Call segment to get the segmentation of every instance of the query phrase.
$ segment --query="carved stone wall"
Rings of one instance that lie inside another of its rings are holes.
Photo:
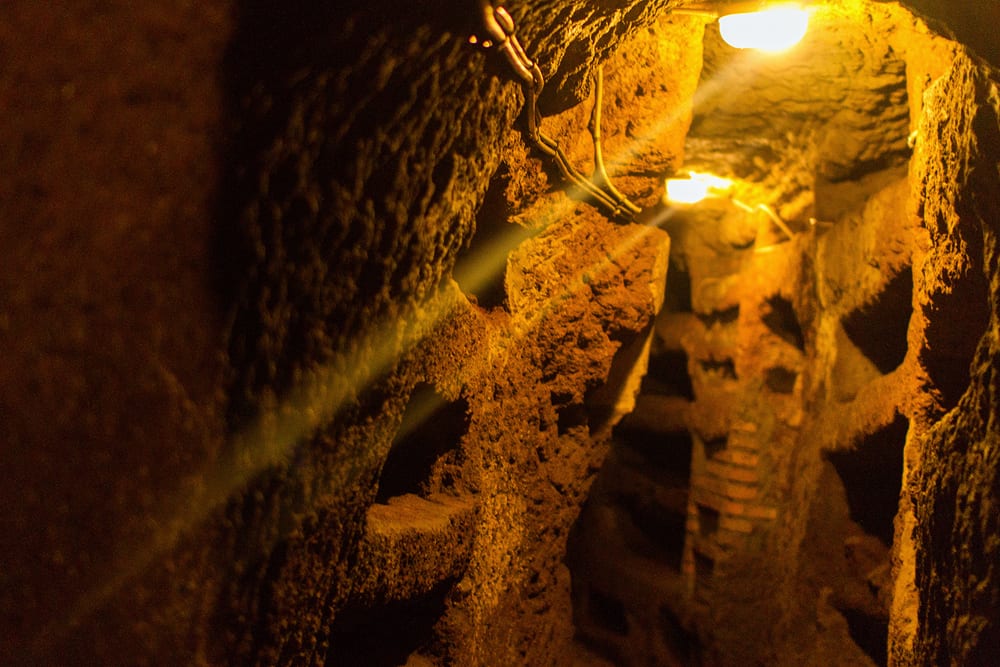
[[[480,26],[477,3],[436,1],[402,17],[398,3],[244,2],[187,7],[187,3],[82,2],[67,16],[43,4],[16,2],[5,10],[2,97],[14,120],[5,126],[3,308],[3,440],[12,481],[3,489],[2,608],[4,653],[15,662],[211,664],[397,664],[411,658],[450,664],[549,664],[573,659],[568,573],[561,562],[566,535],[605,452],[608,429],[630,406],[665,280],[669,239],[658,229],[612,224],[586,204],[555,192],[556,208],[536,216],[483,202],[498,167],[527,184],[545,175],[514,129],[524,95],[502,56],[467,43]],[[557,1],[512,5],[521,38],[548,78],[544,112],[575,105],[587,94],[592,66],[622,40],[651,24],[664,3],[576,3]],[[451,276],[462,249],[485,277],[458,285]],[[682,144],[684,122],[646,149],[666,156]],[[516,241],[495,252],[473,230],[502,230]],[[477,307],[479,285],[501,284],[499,301]],[[638,175],[652,193],[659,175]]]
[[[998,641],[992,599],[999,585],[990,577],[994,465],[984,416],[993,412],[976,378],[988,377],[992,279],[985,263],[996,217],[994,71],[896,5],[841,2],[816,11],[807,40],[786,55],[760,56],[735,52],[710,27],[683,168],[717,173],[737,180],[727,197],[665,213],[672,244],[668,289],[636,410],[624,420],[569,545],[579,628],[585,642],[615,664],[985,664]]]
[[[521,0],[508,4],[520,39],[547,79],[539,102],[545,128],[583,174],[594,169],[590,120],[598,65],[603,66],[602,143],[613,182],[644,210],[633,224],[615,224],[583,199],[522,135],[524,92],[502,55],[468,43],[480,29],[478,2],[330,2],[255,0],[42,3],[10,0],[0,23],[0,162],[0,448],[6,483],[0,486],[0,646],[11,664],[697,664],[985,664],[999,652],[995,403],[997,166],[1000,155],[996,72],[958,42],[997,63],[984,12],[970,19],[971,1],[912,3],[957,31],[956,43],[894,3],[835,1],[796,56],[757,62],[728,53],[704,18],[669,14],[684,3],[665,0]],[[663,178],[685,168],[709,169],[739,179],[734,197],[761,207],[750,213],[724,200],[679,212],[662,208]]]

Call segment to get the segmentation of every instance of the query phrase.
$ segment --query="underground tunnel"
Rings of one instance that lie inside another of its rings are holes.
[[[417,3],[298,0],[85,0],[66,6],[11,0],[0,11],[1,168],[0,173],[0,434],[6,482],[0,489],[0,654],[7,665],[662,666],[993,665],[1000,655],[1000,337],[1000,37],[1000,4],[989,0],[818,0],[810,2],[667,0],[439,0]],[[797,31],[784,43],[781,18]]]

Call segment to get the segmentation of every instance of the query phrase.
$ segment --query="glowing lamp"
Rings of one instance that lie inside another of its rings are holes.
[[[719,18],[720,33],[724,41],[735,48],[745,49],[749,48],[774,53],[786,50],[796,45],[804,36],[808,28],[809,18],[809,11],[794,5],[776,7],[756,12],[738,13],[723,16]]]
[[[695,204],[711,196],[717,196],[722,194],[732,185],[732,181],[706,173],[690,172],[688,178],[672,178],[666,180],[666,190],[664,198],[668,204]]]

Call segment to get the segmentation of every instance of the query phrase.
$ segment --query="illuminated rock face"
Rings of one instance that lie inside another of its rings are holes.
[[[4,261],[0,265],[0,435],[9,479],[0,492],[0,612],[5,650],[13,663],[443,665],[688,664],[984,663],[997,652],[997,473],[994,394],[998,124],[996,74],[895,5],[842,2],[796,52],[771,61],[735,60],[700,18],[667,14],[677,2],[534,0],[510,6],[522,42],[548,79],[539,101],[545,128],[583,174],[592,169],[591,111],[595,65],[604,67],[602,146],[613,182],[644,210],[641,224],[618,224],[564,189],[563,178],[523,138],[522,93],[503,57],[468,44],[476,4],[437,0],[405,16],[397,3],[250,3],[84,3],[53,23],[43,4],[15,0],[0,32],[5,51],[0,96],[13,111],[0,133],[14,160],[0,177]],[[733,177],[740,202],[770,207],[749,212],[723,199],[671,213],[660,206],[664,177],[690,167]],[[925,2],[928,14],[947,20],[947,9]]]
[[[745,204],[765,204],[782,220],[720,199],[681,209],[665,227],[673,239],[666,305],[658,318],[650,365],[636,409],[615,432],[616,442],[569,543],[578,626],[587,644],[621,664],[919,664],[988,662],[1000,639],[991,602],[999,587],[987,572],[996,558],[994,438],[982,420],[995,411],[980,383],[992,373],[992,237],[997,218],[995,74],[897,8],[833,2],[834,12],[817,11],[807,40],[780,59],[728,51],[709,30],[684,167],[735,179],[731,195]]]
[[[398,2],[367,3],[211,3],[175,15],[172,4],[86,3],[58,20],[64,31],[53,34],[48,8],[19,2],[5,9],[3,99],[17,112],[1,132],[17,156],[4,174],[2,434],[11,483],[3,485],[2,601],[4,657],[15,663],[131,664],[399,664],[412,654],[448,664],[546,664],[571,658],[572,623],[564,540],[607,449],[610,427],[631,407],[665,282],[670,240],[660,229],[611,223],[588,205],[559,194],[530,212],[538,198],[522,196],[504,213],[503,173],[518,187],[537,187],[546,177],[514,128],[522,93],[503,57],[467,43],[478,23],[474,3],[435,2],[401,17]],[[545,68],[545,111],[576,106],[589,90],[591,68],[623,39],[652,25],[663,2],[581,6],[560,0],[513,8],[521,37]],[[687,119],[681,113],[663,140],[651,139],[633,163],[678,161]],[[458,285],[451,278],[459,251],[466,247],[483,276]],[[690,96],[669,81],[644,96],[670,106]],[[472,234],[476,227],[518,237],[495,250]],[[624,120],[608,109],[608,152],[624,139]],[[637,172],[623,188],[639,182],[654,201],[659,174]],[[486,283],[499,285],[494,303],[475,304]],[[649,37],[646,58],[676,52]],[[587,134],[566,119],[559,135]],[[698,67],[695,60],[686,69],[689,90]]]

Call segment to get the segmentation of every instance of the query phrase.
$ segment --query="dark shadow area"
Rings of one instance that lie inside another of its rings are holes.
[[[619,425],[613,431],[612,451],[593,484],[579,517],[571,529],[567,545],[566,562],[572,577],[574,616],[578,640],[616,665],[621,661],[629,628],[627,612],[638,613],[634,598],[614,596],[633,576],[656,576],[670,590],[679,585],[686,530],[693,437],[687,432],[664,434]],[[682,634],[675,634],[673,643],[665,637],[671,654],[684,654]],[[636,617],[634,622],[655,633],[657,619]],[[660,645],[645,647],[661,657],[667,649]],[[643,573],[623,570],[638,567]],[[665,626],[664,633],[672,633],[674,629]]]
[[[700,664],[699,656],[700,648],[697,638],[685,628],[676,614],[664,605],[660,610],[659,618],[661,636],[668,652],[668,656],[672,660],[671,665],[696,665]]]
[[[666,312],[675,313],[687,313],[692,312],[691,280],[690,273],[682,263],[671,253],[669,260],[665,295],[663,308]]]
[[[738,319],[740,310],[738,304],[721,310],[714,311],[704,314],[699,313],[698,318],[709,328],[716,325],[726,325],[735,323]]]
[[[909,423],[905,417],[897,416],[892,423],[869,436],[859,443],[855,450],[829,452],[824,455],[834,466],[844,485],[846,492],[851,518],[868,533],[878,538],[887,546],[893,543],[893,522],[898,509],[903,470],[903,451]]]
[[[436,392],[431,385],[421,384],[415,388],[405,411],[401,425],[391,447],[379,480],[376,501],[382,503],[395,496],[411,493],[419,495],[428,491],[425,487],[436,462],[449,453],[457,450],[469,427],[468,404],[464,399],[448,402]]]
[[[686,529],[687,505],[687,492],[680,494],[662,494],[664,498],[671,499],[673,506],[668,507],[655,499],[631,493],[620,493],[613,501],[624,510],[634,532],[626,530],[625,537],[631,549],[637,553],[653,559],[666,565],[676,572],[680,572]]]
[[[468,35],[476,20],[474,12],[458,13],[447,0],[423,2],[416,21],[387,21],[399,8],[388,0],[349,0],[333,3],[310,0],[236,0],[232,11],[235,26],[219,74],[223,97],[219,154],[219,189],[213,205],[216,219],[212,242],[216,285],[222,311],[230,313],[228,353],[231,370],[227,416],[231,433],[241,430],[258,415],[260,394],[267,388],[283,398],[299,370],[327,362],[330,356],[367,330],[385,309],[385,296],[433,286],[413,284],[409,277],[414,262],[421,261],[418,235],[397,225],[378,225],[372,221],[397,219],[397,163],[363,151],[375,144],[380,128],[399,127],[397,113],[413,95],[433,94],[431,81],[420,91],[412,90],[412,68],[399,67],[375,88],[383,62],[411,42],[417,26],[428,26],[434,34]],[[437,164],[422,164],[412,180],[435,181],[453,165],[451,159],[441,158]],[[376,36],[387,45],[384,56],[371,58]],[[430,284],[440,280],[430,272],[422,277]],[[363,192],[348,192],[355,183],[363,183]],[[395,257],[395,270],[385,259]],[[367,166],[359,156],[375,161]]]
[[[809,522],[803,546],[803,578],[811,592],[807,597],[811,600],[827,591],[829,604],[845,618],[852,641],[878,665],[885,665],[888,634],[888,597],[880,587],[892,585],[888,573],[890,566],[889,548],[879,538],[860,532],[856,523],[851,518],[847,490],[834,464],[824,460],[817,488],[809,507]]]
[[[891,278],[873,302],[848,314],[842,321],[843,328],[851,342],[884,374],[895,370],[904,360],[907,350],[907,331],[912,311],[913,276],[911,267],[907,267]]]
[[[683,397],[694,401],[694,392],[687,366],[688,358],[684,350],[664,350],[650,356],[646,375],[643,379],[640,389],[641,393]]]
[[[795,372],[782,367],[775,367],[766,370],[765,375],[765,385],[772,393],[787,394],[792,394],[798,374]]]
[[[775,295],[767,299],[767,311],[762,318],[765,325],[775,334],[801,351],[805,350],[805,338],[798,318],[790,301],[779,295]]]
[[[587,602],[587,611],[591,620],[603,628],[619,635],[628,635],[629,625],[624,604],[616,598],[591,587],[589,591]]]
[[[446,600],[454,582],[446,580],[427,593],[408,600],[392,602],[382,606],[370,609],[347,607],[339,613],[330,632],[330,644],[326,657],[326,665],[334,667],[396,667],[406,664],[409,656],[416,652],[431,646],[435,640],[434,626],[446,611]]]
[[[848,625],[849,633],[852,639],[872,660],[879,667],[885,667],[888,663],[888,619],[866,613],[861,610],[850,608],[838,608],[839,612],[843,615]]]
[[[972,380],[972,364],[982,337],[990,326],[991,289],[982,264],[982,241],[976,238],[981,232],[959,228],[958,234],[961,238],[956,242],[965,244],[970,257],[970,265],[965,274],[948,292],[941,291],[933,294],[933,302],[925,309],[931,313],[924,333],[926,341],[920,352],[920,361],[940,394],[942,406],[947,410],[956,406]],[[994,205],[997,209],[992,215],[1000,215],[1000,206]]]
[[[688,432],[665,434],[620,426],[613,431],[614,445],[621,454],[612,458],[601,472],[602,477],[614,486],[615,491],[601,498],[601,502],[623,513],[625,538],[632,550],[662,563],[679,572],[685,537],[692,453],[692,438]],[[630,470],[641,473],[651,486],[644,490],[635,488],[628,482]]]
[[[511,210],[506,198],[506,189],[509,179],[506,166],[501,166],[491,180],[483,202],[477,214],[475,232],[467,248],[459,253],[453,273],[453,277],[464,293],[474,298],[478,305],[488,309],[506,306],[505,277],[508,256],[520,243],[538,233],[510,221]]]
[[[711,459],[721,452],[726,449],[728,442],[728,436],[724,436],[704,441],[703,445],[706,459]]]
[[[564,435],[574,428],[588,425],[588,413],[586,407],[581,404],[570,404],[557,409],[557,431],[560,436]]]
[[[719,527],[720,517],[720,511],[702,504],[697,504],[698,525],[699,533],[704,537],[710,537],[716,533]]]
[[[656,471],[658,479],[666,483],[686,487],[689,483],[692,452],[692,439],[690,433],[684,432],[669,434],[661,434],[638,429],[630,429],[626,427],[617,427],[614,432],[616,446],[626,447],[639,455],[650,471]]]
[[[698,590],[702,592],[710,592],[713,586],[713,580],[715,561],[710,557],[696,550],[693,553],[694,557],[695,571],[695,578]]]
[[[737,375],[734,363],[730,358],[722,361],[710,360],[703,360],[699,362],[700,365],[705,372],[715,375],[725,379],[737,380]]]

